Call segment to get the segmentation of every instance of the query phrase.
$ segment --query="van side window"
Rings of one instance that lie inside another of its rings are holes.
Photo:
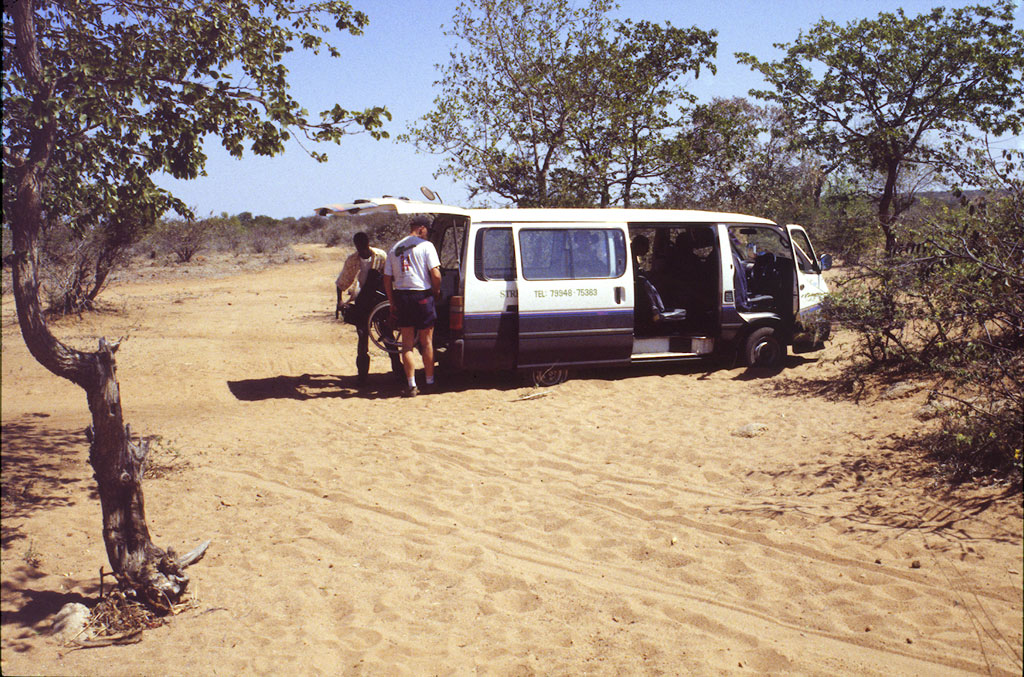
[[[477,232],[475,247],[475,273],[478,279],[485,280],[512,280],[516,279],[515,266],[515,260],[511,228],[485,228]]]
[[[626,267],[626,255],[625,238],[621,230],[613,229],[581,228],[577,229],[524,229],[520,231],[520,247],[523,258],[523,273],[525,278],[533,280],[562,279],[615,278],[624,274]]]

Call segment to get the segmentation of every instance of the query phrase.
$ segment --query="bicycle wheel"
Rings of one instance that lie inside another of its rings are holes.
[[[396,354],[400,353],[401,343],[400,338],[390,324],[390,305],[388,301],[382,301],[372,309],[368,317],[368,336],[374,345],[385,352]]]

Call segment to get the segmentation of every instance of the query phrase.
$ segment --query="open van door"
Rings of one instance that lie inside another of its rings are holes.
[[[798,352],[821,349],[829,334],[828,323],[823,319],[822,302],[828,290],[822,274],[822,269],[805,229],[799,225],[789,224],[786,228],[790,240],[796,272],[794,296],[794,315],[795,319],[794,342],[794,350]]]
[[[520,369],[563,371],[567,366],[629,364],[633,341],[634,293],[631,262],[628,252],[628,232],[626,224],[581,224],[574,226],[559,224],[530,223],[512,225],[518,276],[519,324],[517,365]]]
[[[324,216],[335,214],[346,214],[354,216],[362,216],[380,213],[390,213],[407,215],[418,214],[449,214],[469,217],[468,210],[438,203],[425,202],[387,196],[385,197],[356,200],[350,203],[325,205],[314,210],[317,215]]]

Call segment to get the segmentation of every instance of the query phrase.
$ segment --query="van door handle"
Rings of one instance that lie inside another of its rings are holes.
[[[625,299],[625,288],[620,286],[615,288],[615,303],[619,304],[623,303]]]

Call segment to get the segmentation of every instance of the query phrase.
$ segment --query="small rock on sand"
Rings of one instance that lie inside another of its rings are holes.
[[[767,424],[755,422],[752,422],[733,431],[733,436],[752,438],[760,435],[768,431],[769,427]]]
[[[886,389],[882,395],[881,394],[882,399],[896,399],[904,396],[919,389],[919,387],[913,383],[902,382],[893,385]]]
[[[930,402],[921,406],[914,414],[915,418],[922,421],[930,420],[939,416],[949,411],[949,407],[937,402]]]
[[[68,603],[63,606],[53,618],[51,632],[59,642],[65,643],[77,638],[85,638],[83,631],[88,624],[90,617],[90,610],[81,603]]]

